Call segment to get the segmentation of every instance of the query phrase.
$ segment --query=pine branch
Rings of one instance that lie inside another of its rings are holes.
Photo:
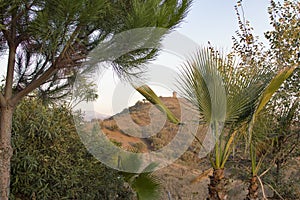
[[[35,89],[37,88],[51,77],[54,73],[58,71],[58,69],[54,66],[56,65],[52,65],[42,76],[37,79],[36,79],[32,82],[25,88],[19,92],[13,97],[11,101],[13,105],[15,105],[25,96],[31,92]]]
[[[38,78],[32,81],[29,85],[14,96],[11,101],[13,105],[16,105],[18,102],[20,100],[25,96],[37,88],[45,82],[60,69],[65,68],[63,67],[65,66],[61,65],[61,62],[68,58],[68,52],[71,47],[72,49],[72,43],[75,39],[81,28],[79,25],[78,25],[72,34],[70,38],[62,51],[55,61],[48,70],[47,70]]]

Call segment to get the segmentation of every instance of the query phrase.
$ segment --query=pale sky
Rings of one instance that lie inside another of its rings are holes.
[[[214,44],[219,45],[223,47],[230,47],[232,42],[231,37],[234,34],[238,27],[234,6],[237,0],[194,0],[194,3],[185,21],[178,30],[192,39],[201,44],[202,43],[206,44],[208,40]],[[264,32],[270,27],[268,15],[267,8],[269,4],[269,0],[244,0],[243,5],[246,19],[248,19],[251,23],[255,29],[255,33],[262,37]]]
[[[187,16],[181,24],[179,28],[175,29],[181,36],[186,38],[201,46],[207,45],[208,41],[210,41],[212,45],[225,49],[230,49],[232,45],[232,37],[238,28],[238,25],[234,8],[236,0],[195,0]],[[99,113],[111,115],[119,112],[125,107],[133,105],[138,99],[142,99],[143,97],[133,90],[130,86],[120,82],[116,76],[108,69],[106,72],[98,83],[99,87],[99,98],[97,102],[93,104],[94,109]],[[184,60],[184,58],[169,52],[163,51],[153,65],[161,65],[159,69],[155,66],[151,69],[154,74],[158,72],[159,74],[156,78],[151,76],[157,76],[150,73],[150,82],[147,82],[159,96],[171,96],[175,86],[170,86],[164,82],[166,78],[170,79],[171,74],[169,73],[177,72]],[[263,39],[263,33],[271,28],[269,24],[269,20],[267,10],[269,4],[269,0],[244,0],[243,5],[246,18],[254,28],[254,33]],[[174,48],[179,49],[185,47],[185,41],[180,39],[174,41]],[[2,79],[6,66],[6,58],[0,60],[0,73]],[[187,52],[187,56],[191,54],[191,52]],[[161,72],[160,74],[160,69],[166,69]],[[122,99],[121,103],[117,102]],[[123,92],[127,92],[125,96]],[[161,81],[157,80],[159,77]]]

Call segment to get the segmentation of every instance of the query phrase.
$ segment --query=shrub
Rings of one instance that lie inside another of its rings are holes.
[[[109,200],[114,199],[130,199],[131,192],[124,188],[124,183],[123,179],[116,171],[107,168],[89,154],[81,142],[76,132],[71,113],[65,106],[45,106],[36,100],[24,100],[16,109],[13,122],[12,142],[14,150],[11,169],[11,194],[10,199],[20,199],[24,200],[29,199],[105,199]]]
[[[138,152],[143,152],[147,147],[144,143],[140,142],[136,143],[133,143],[132,145],[136,150]]]

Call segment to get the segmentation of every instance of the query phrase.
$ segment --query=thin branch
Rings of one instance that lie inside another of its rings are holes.
[[[45,60],[42,66],[39,68],[39,62],[36,63],[36,69],[37,69],[39,70],[35,73],[36,72],[32,72],[29,76],[33,76],[32,80],[38,79],[36,78],[40,75],[41,75],[48,63],[50,59],[49,60],[49,56],[48,55],[45,59]]]
[[[271,166],[262,173],[261,172],[260,177],[264,176],[273,166],[272,164]]]
[[[25,88],[16,94],[12,99],[12,103],[13,105],[17,104],[18,101],[31,92],[42,84],[54,74],[54,73],[59,70],[54,66],[56,65],[52,65],[42,76],[32,82]]]
[[[24,78],[26,75],[26,73],[29,67],[29,65],[27,62],[24,67],[26,69],[22,70],[22,63],[21,65],[22,61],[22,57],[19,57],[18,60],[17,64],[18,66],[18,70],[17,72],[19,77],[18,78],[17,84],[16,85],[17,87],[20,86],[21,82]]]
[[[274,189],[271,185],[267,183],[267,184],[277,195],[280,199],[284,200],[284,198]]]
[[[67,79],[73,77],[71,75],[69,76],[62,77],[58,77],[54,80],[58,81],[67,80]],[[46,81],[42,84],[47,84],[53,82],[53,79],[50,79]]]
[[[259,176],[257,176],[258,179],[260,183],[262,191],[263,197],[264,200],[267,200],[267,197],[266,197],[263,184]]]
[[[5,41],[9,41],[10,37],[9,38],[10,32],[10,31],[4,28],[1,29],[1,30],[5,39],[7,40]]]
[[[16,105],[18,102],[20,100],[25,96],[37,88],[50,78],[50,77],[60,69],[65,67],[60,67],[60,63],[65,57],[67,55],[68,49],[72,47],[71,43],[73,42],[76,37],[77,33],[80,31],[81,27],[79,26],[78,25],[72,34],[69,40],[60,54],[57,58],[54,63],[52,63],[51,67],[46,70],[40,77],[32,81],[29,85],[14,96],[11,101],[13,105]]]

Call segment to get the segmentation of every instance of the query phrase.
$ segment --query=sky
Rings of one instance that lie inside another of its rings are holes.
[[[146,83],[151,86],[154,91],[160,96],[171,96],[173,91],[176,90],[176,77],[175,77],[183,63],[196,49],[195,45],[198,46],[204,46],[208,44],[208,40],[214,46],[224,49],[230,49],[232,45],[232,37],[238,29],[238,25],[234,8],[237,0],[194,0],[194,1],[187,16],[177,29],[173,31],[169,41],[156,60],[149,65],[149,73],[144,75],[147,79]],[[108,69],[97,80],[99,98],[95,103],[82,106],[86,110],[94,110],[99,113],[110,115],[116,114],[128,106],[132,106],[135,102],[143,97],[134,90],[130,85],[120,81],[112,71]],[[263,33],[271,28],[269,24],[269,20],[267,10],[269,4],[269,0],[243,0],[244,15],[254,28],[254,34],[263,39]],[[7,60],[5,57],[0,60],[0,73],[3,77]]]
[[[182,40],[189,39],[201,46],[207,45],[209,40],[213,46],[224,49],[230,49],[232,45],[232,37],[238,29],[238,24],[234,7],[236,0],[194,0],[193,4],[187,16],[177,29],[175,29],[176,33],[182,34],[179,40],[173,39],[175,45],[179,45],[174,48],[181,48],[185,46],[185,42],[179,42]],[[106,72],[97,83],[99,86],[99,98],[97,102],[93,104],[96,111],[103,114],[112,115],[121,111],[126,107],[134,105],[136,101],[144,98],[136,92],[130,85],[120,82],[117,77],[113,75],[112,71],[107,70]],[[146,83],[160,96],[171,96],[173,91],[176,90],[176,85],[170,86],[167,80],[172,79],[170,73],[177,72],[185,59],[171,52],[163,51],[160,56],[153,62],[155,66],[149,65],[150,73],[150,80]],[[271,28],[269,21],[267,10],[269,4],[269,0],[244,0],[243,5],[244,13],[246,18],[254,28],[254,34],[257,35],[264,41],[263,33]],[[191,52],[187,52],[189,57]],[[160,74],[158,66],[162,72]],[[161,80],[156,80],[161,76]]]
[[[234,8],[236,4],[236,0],[195,0],[189,13],[185,21],[178,30],[184,34],[190,37],[197,42],[206,44],[208,40],[214,44],[219,45],[224,47],[231,46],[232,41],[230,36],[234,35],[238,27],[238,25]],[[245,16],[255,28],[255,33],[262,36],[264,31],[269,28],[269,20],[267,10],[269,4],[269,0],[244,0],[243,5]]]

